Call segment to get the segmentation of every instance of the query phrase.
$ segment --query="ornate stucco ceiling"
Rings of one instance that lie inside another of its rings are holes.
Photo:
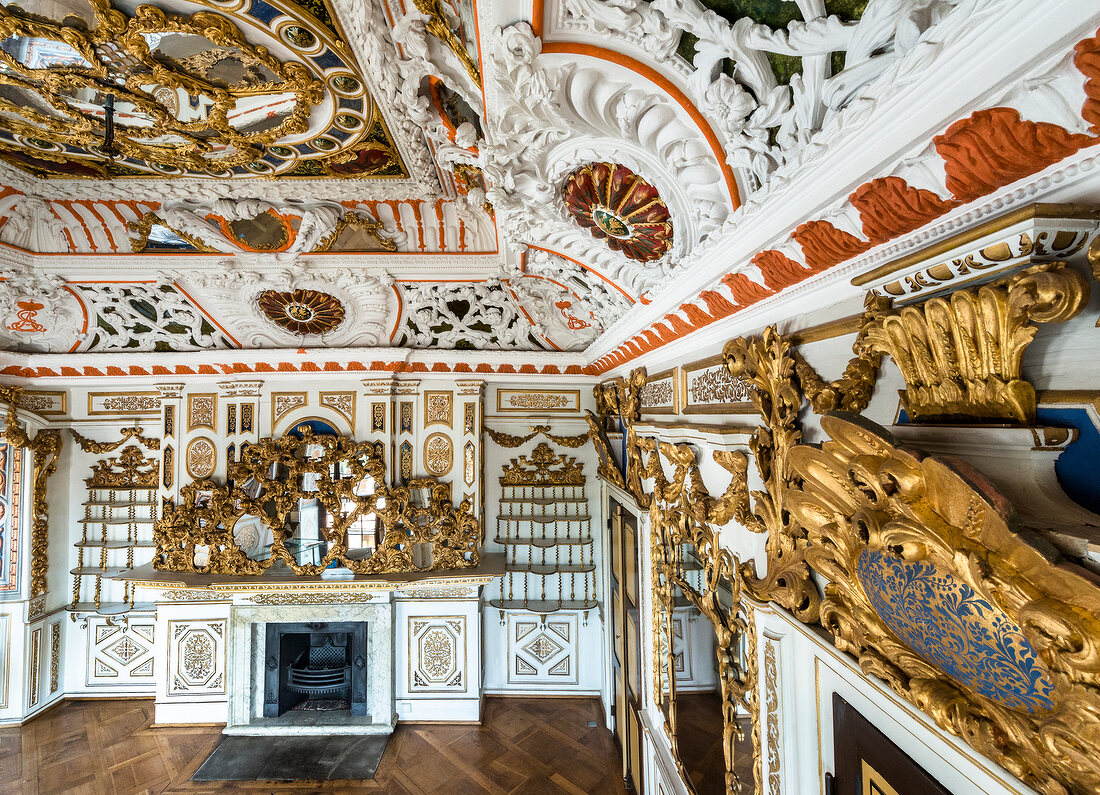
[[[1007,0],[840,0],[818,3],[742,0],[537,0],[527,8],[495,0],[30,0],[0,6],[0,345],[8,350],[70,355],[118,351],[153,354],[228,349],[393,348],[566,352],[595,372],[615,368],[731,315],[768,306],[857,262],[872,264],[931,223],[1097,142],[1097,64],[1087,0],[1057,0],[1067,25],[1024,38],[1020,4]],[[108,95],[115,129],[107,141]]]

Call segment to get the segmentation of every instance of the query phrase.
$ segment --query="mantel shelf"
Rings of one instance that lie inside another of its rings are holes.
[[[132,612],[146,612],[153,613],[156,609],[156,604],[152,602],[135,602],[132,606],[127,602],[101,602],[98,607],[92,602],[81,602],[65,607],[69,612],[76,613],[95,614],[107,616],[116,616]]]
[[[97,526],[102,525],[154,524],[155,519],[151,517],[136,517],[132,518],[85,518],[77,521],[82,524]]]
[[[74,575],[83,576],[102,576],[113,577],[127,571],[126,567],[110,567],[106,568],[97,566],[85,566],[72,569],[70,573]]]

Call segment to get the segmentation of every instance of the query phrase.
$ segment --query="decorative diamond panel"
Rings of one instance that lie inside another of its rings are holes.
[[[547,685],[576,684],[578,680],[577,665],[577,637],[578,615],[570,613],[558,613],[542,622],[533,618],[528,614],[512,614],[508,615],[509,667],[509,682],[516,684]]]
[[[168,621],[169,648],[167,696],[205,696],[225,693],[225,649],[226,619],[198,621]]]
[[[108,686],[113,687],[153,687],[154,642],[154,624],[152,619],[131,618],[128,624],[109,624],[105,618],[94,617],[88,619],[86,684],[90,687]]]
[[[466,616],[427,617],[411,615],[408,619],[409,653],[408,689],[409,693],[426,692],[463,692],[467,691],[466,674]]]

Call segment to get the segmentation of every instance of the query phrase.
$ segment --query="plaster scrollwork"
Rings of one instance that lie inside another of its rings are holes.
[[[484,282],[454,285],[440,284],[401,284],[404,311],[399,327],[402,333],[397,341],[398,345],[417,348],[445,348],[472,347],[479,350],[505,349],[540,350],[545,347],[536,340],[542,329],[529,322],[508,290],[496,278]]]
[[[821,5],[801,9],[805,18],[776,29],[745,16],[731,23],[696,0],[614,0],[567,0],[562,21],[565,27],[623,38],[644,50],[656,61],[685,80],[691,97],[725,137],[728,164],[742,171],[744,185],[761,186],[783,164],[801,159],[818,132],[839,121],[838,114],[868,96],[867,87],[896,68],[904,57],[919,46],[926,33],[960,5],[967,8],[953,18],[959,24],[976,4],[958,0],[871,0],[858,19],[847,21],[825,13]],[[784,81],[772,65],[769,56],[801,58],[801,72]],[[685,72],[683,59],[675,53],[682,30],[697,38],[693,61]],[[843,68],[834,74],[829,58],[832,53],[844,53]],[[724,61],[734,64],[732,77],[721,68]],[[896,91],[893,80],[881,82]]]
[[[171,278],[184,282],[222,324],[246,347],[274,348],[300,345],[303,340],[323,338],[326,345],[338,347],[353,346],[371,346],[385,344],[385,334],[393,300],[392,280],[384,271],[343,268],[337,271],[314,269],[300,263],[292,267],[268,257],[243,258],[237,257],[224,263],[218,271],[169,274]],[[290,292],[310,289],[334,297],[343,308],[344,316],[338,326],[324,334],[298,334],[276,324],[260,306],[261,296],[267,291]]]
[[[657,91],[608,78],[606,64],[587,66],[582,63],[556,64],[552,70],[540,65],[541,44],[525,22],[498,31],[493,55],[494,95],[499,106],[491,118],[482,155],[483,167],[490,184],[487,197],[497,212],[498,223],[505,239],[516,249],[531,241],[577,257],[638,293],[654,287],[676,262],[725,220],[731,209],[722,173],[699,129],[684,121],[676,107]],[[619,162],[653,183],[668,206],[676,233],[670,254],[643,266],[604,246],[594,245],[590,234],[566,215],[560,194],[566,175],[583,164],[604,161]]]
[[[65,280],[59,276],[32,269],[30,265],[4,271],[5,280],[0,281],[0,346],[6,349],[34,352],[68,352],[87,336],[82,333],[83,311],[80,301],[74,293],[65,287]]]
[[[577,305],[570,308],[574,315],[584,318],[586,311],[595,321],[602,334],[630,309],[632,302],[623,293],[609,285],[606,281],[590,273],[575,263],[543,251],[531,249],[527,253],[527,273],[556,281],[566,287],[578,301]]]
[[[356,0],[333,0],[333,8],[341,22],[347,40],[363,69],[363,74],[393,133],[409,171],[434,194],[439,189],[433,161],[424,140],[423,128],[428,101],[419,93],[418,78],[406,79],[414,64],[398,55],[381,3]]]
[[[215,216],[229,223],[254,219],[266,213],[299,218],[299,224],[292,241],[285,249],[271,255],[277,259],[291,259],[302,253],[309,252],[321,247],[326,239],[337,232],[349,210],[336,201],[269,201],[258,199],[219,199],[211,203],[203,200],[182,199],[165,202],[156,213],[166,226],[185,237],[197,240],[216,251],[227,253],[239,253],[242,247],[227,235],[219,222],[210,216]],[[379,237],[383,245],[395,245],[387,238]],[[139,235],[133,238],[139,245],[145,242]],[[136,235],[138,225],[134,225],[131,234]]]
[[[582,350],[598,336],[602,329],[597,325],[593,316],[584,310],[580,299],[571,291],[547,279],[521,276],[509,279],[508,285],[518,301],[547,337],[561,350]]]
[[[65,237],[65,224],[51,210],[47,202],[36,196],[22,196],[14,206],[11,215],[0,230],[0,242],[8,243],[26,250],[41,253],[69,252],[69,246]]]

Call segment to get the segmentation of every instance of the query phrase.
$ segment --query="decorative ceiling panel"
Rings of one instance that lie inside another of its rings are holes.
[[[407,178],[407,172],[377,106],[366,91],[364,78],[323,2],[298,3],[287,0],[229,3],[166,0],[156,6],[117,0],[73,0],[65,5],[46,0],[22,0],[19,6],[0,7],[0,28],[8,35],[0,49],[0,160],[41,177],[106,178],[190,175],[224,178],[255,176],[362,178]]]

